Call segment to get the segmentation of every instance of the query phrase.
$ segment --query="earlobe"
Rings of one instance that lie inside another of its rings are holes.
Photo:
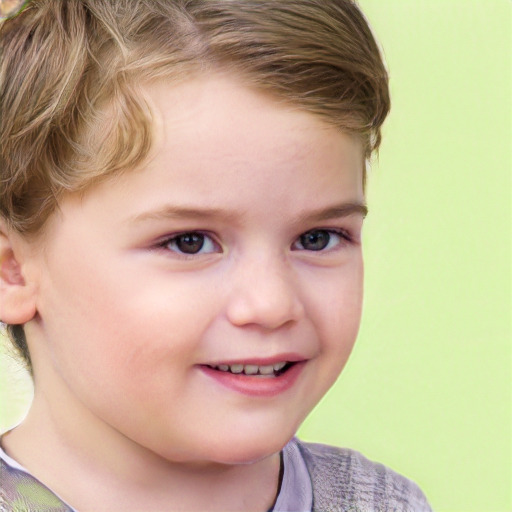
[[[32,319],[36,313],[34,286],[26,281],[22,271],[21,263],[12,242],[12,236],[10,236],[4,224],[0,222],[0,321],[12,325],[20,325],[25,323]]]

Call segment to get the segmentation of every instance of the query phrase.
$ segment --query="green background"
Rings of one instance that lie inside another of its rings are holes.
[[[436,512],[512,512],[511,273],[511,171],[512,167],[511,50],[512,3],[508,0],[363,0],[359,1],[382,44],[390,72],[393,108],[385,127],[381,153],[370,174],[368,196],[370,211],[365,230],[366,258],[366,288],[365,309],[359,340],[340,380],[303,425],[301,438],[354,448],[419,482]],[[0,361],[0,430],[21,418],[31,391],[24,374],[5,356]]]

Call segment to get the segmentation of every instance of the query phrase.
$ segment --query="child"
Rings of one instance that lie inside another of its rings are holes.
[[[1,504],[5,510],[70,511],[428,511],[429,507],[421,491],[410,481],[350,450],[304,443],[293,437],[300,424],[338,377],[351,351],[359,325],[362,297],[361,229],[365,212],[365,163],[380,144],[380,129],[389,109],[387,75],[369,27],[353,0],[33,0],[19,15],[4,22],[0,29],[0,180],[0,317],[34,377],[34,400],[25,421],[1,437]]]

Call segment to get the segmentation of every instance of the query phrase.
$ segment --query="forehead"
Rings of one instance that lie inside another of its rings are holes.
[[[268,94],[251,88],[235,76],[223,74],[205,76],[176,85],[159,81],[144,88],[144,93],[153,114],[153,151],[148,160],[149,164],[173,154],[173,163],[191,163],[198,169],[219,162],[229,163],[234,171],[248,166],[263,171],[269,167],[294,166],[304,160],[317,160],[320,180],[323,167],[329,159],[337,158],[340,169],[348,166],[358,169],[364,168],[364,154],[362,142],[355,136],[344,134],[337,128],[326,122],[319,116],[310,113]]]

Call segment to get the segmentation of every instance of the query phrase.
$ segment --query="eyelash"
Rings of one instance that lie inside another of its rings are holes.
[[[324,253],[337,248],[330,248],[326,249],[332,240],[333,234],[341,239],[336,245],[336,247],[349,245],[355,242],[352,237],[347,231],[338,229],[316,228],[302,233],[292,245],[292,251],[293,250],[302,250],[313,253]],[[178,250],[174,250],[169,247],[169,244],[176,243],[179,238],[188,235],[199,235],[205,238],[203,240],[210,240],[210,243],[218,248],[222,247],[210,234],[200,231],[188,231],[176,234],[175,234],[170,237],[165,238],[157,243],[156,249],[159,249],[172,252],[182,258],[187,259],[193,258],[204,253],[199,252],[203,249],[204,241],[197,253],[190,253],[182,252]],[[327,233],[329,237],[327,246],[318,250],[298,249],[293,248],[298,243],[304,243],[300,240],[308,234],[313,234],[315,233]],[[216,251],[210,251],[205,254],[210,254]]]
[[[190,259],[202,254],[201,252],[193,253],[187,253],[176,250],[171,249],[169,245],[176,242],[180,237],[184,237],[186,235],[199,235],[211,241],[210,243],[215,246],[219,248],[221,247],[219,243],[217,243],[213,237],[207,233],[200,231],[185,231],[160,240],[155,248],[171,252],[184,259]],[[201,250],[203,248],[204,242],[200,249]],[[212,251],[206,254],[210,254]]]
[[[298,249],[299,250],[305,250],[309,252],[329,252],[332,248],[327,248],[332,240],[332,236],[334,235],[340,238],[340,240],[336,246],[336,247],[343,246],[353,243],[353,239],[348,232],[344,230],[334,229],[327,229],[317,228],[312,230],[307,231],[299,236],[297,240],[293,245],[300,241],[302,243],[301,239],[307,235],[311,234],[326,233],[329,235],[328,243],[327,246],[322,248],[318,250]]]

